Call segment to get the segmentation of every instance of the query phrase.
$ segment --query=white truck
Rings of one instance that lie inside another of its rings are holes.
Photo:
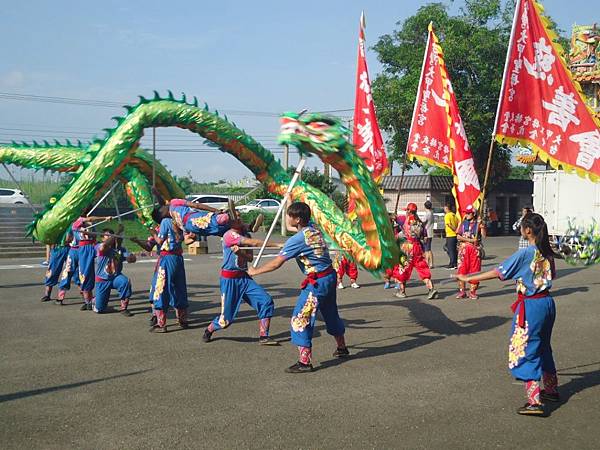
[[[550,170],[534,171],[533,176],[534,187],[533,202],[534,210],[543,216],[548,226],[550,236],[556,238],[555,242],[559,241],[565,235],[570,221],[577,226],[587,227],[595,220],[600,223],[600,183],[594,183],[575,174],[562,171]]]

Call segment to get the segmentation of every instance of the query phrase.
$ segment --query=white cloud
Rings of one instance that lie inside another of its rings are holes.
[[[9,89],[20,88],[24,86],[25,82],[25,76],[23,72],[18,70],[12,70],[0,75],[0,87]]]

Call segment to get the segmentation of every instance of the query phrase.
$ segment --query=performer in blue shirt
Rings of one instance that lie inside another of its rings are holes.
[[[130,254],[124,247],[120,246],[118,240],[111,229],[105,228],[102,243],[96,245],[97,262],[96,266],[95,279],[96,290],[95,294],[93,310],[98,313],[105,312],[109,301],[111,289],[116,289],[120,295],[120,312],[124,315],[129,317],[133,315],[127,309],[132,292],[131,283],[128,277],[122,274],[123,262],[125,258],[130,264],[136,261],[135,256]],[[119,234],[123,231],[123,227],[119,226],[117,233]]]
[[[546,223],[540,214],[530,213],[523,217],[521,224],[521,235],[529,241],[529,246],[519,250],[493,270],[482,273],[466,275],[457,275],[458,280],[465,282],[477,282],[497,278],[504,280],[516,280],[517,300],[513,303],[512,308],[514,314],[509,349],[508,367],[515,378],[525,382],[527,399],[525,406],[519,408],[517,412],[524,415],[544,415],[542,401],[559,401],[557,386],[558,382],[551,344],[551,336],[555,319],[555,306],[550,290],[555,273],[554,262],[554,253],[550,245]],[[543,380],[544,389],[540,391],[540,380]]]
[[[52,288],[59,283],[59,278],[62,274],[64,265],[68,257],[70,249],[70,244],[73,238],[73,234],[68,229],[62,237],[59,243],[53,246],[50,255],[48,267],[45,277],[45,288],[44,295],[41,299],[42,302],[46,302],[51,300]]]
[[[206,329],[203,336],[204,342],[210,342],[214,332],[220,329],[229,327],[233,322],[243,301],[247,302],[257,313],[259,320],[259,345],[279,345],[277,341],[269,337],[270,322],[274,312],[274,304],[270,295],[247,274],[248,265],[253,259],[252,251],[238,248],[244,246],[252,246],[257,247],[262,246],[263,241],[251,238],[249,234],[244,231],[244,225],[241,220],[236,218],[231,223],[231,229],[226,232],[223,237],[223,263],[221,267],[220,285],[221,295],[221,314],[214,319]],[[278,244],[273,244],[269,247],[281,248]]]
[[[296,231],[295,235],[288,239],[278,256],[268,263],[260,267],[248,269],[248,275],[253,276],[270,272],[279,268],[288,260],[295,258],[300,269],[305,275],[291,320],[291,330],[292,342],[299,347],[299,361],[285,370],[289,373],[300,373],[312,371],[312,339],[317,311],[321,312],[326,325],[327,332],[335,338],[338,347],[332,356],[339,357],[348,357],[349,353],[344,338],[345,329],[343,321],[339,316],[336,300],[336,283],[337,279],[327,247],[322,235],[310,222],[311,214],[310,207],[304,202],[295,202],[290,205],[287,211],[286,222],[289,231]]]
[[[153,278],[150,293],[150,300],[153,304],[154,315],[156,316],[156,324],[151,327],[150,331],[167,332],[166,315],[170,306],[175,309],[179,325],[183,328],[188,328],[187,314],[188,302],[186,278],[182,248],[182,243],[184,238],[182,230],[178,227],[171,218],[164,218],[160,223],[160,229],[154,238],[160,249],[160,255]]]

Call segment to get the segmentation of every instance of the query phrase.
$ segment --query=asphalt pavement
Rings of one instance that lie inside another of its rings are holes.
[[[482,284],[479,301],[454,300],[456,288],[449,271],[437,267],[432,271],[442,298],[427,301],[425,287],[413,276],[406,299],[397,299],[367,272],[360,271],[359,282],[363,288],[338,290],[338,301],[352,357],[344,361],[331,357],[336,345],[319,321],[314,343],[315,373],[289,375],[282,370],[295,361],[296,351],[289,341],[289,319],[302,277],[292,261],[276,272],[256,278],[273,296],[277,307],[270,334],[281,342],[280,347],[264,347],[257,344],[258,324],[253,310],[243,305],[237,321],[208,344],[201,342],[202,331],[219,311],[218,274],[220,255],[186,256],[191,328],[181,331],[170,314],[168,334],[149,333],[147,294],[154,262],[149,259],[125,266],[125,274],[132,278],[134,290],[131,309],[135,317],[127,318],[118,313],[101,315],[79,311],[81,302],[75,289],[68,294],[66,307],[40,302],[44,270],[36,260],[0,260],[0,447],[36,449],[273,448],[308,449],[368,448],[445,449],[497,448],[594,449],[600,448],[600,267],[571,267],[560,261],[553,291],[558,309],[553,344],[563,402],[551,406],[547,418],[517,416],[515,410],[525,402],[523,384],[513,380],[507,370],[507,345],[515,286],[495,280]],[[493,267],[517,248],[517,237],[487,238],[484,269]],[[447,263],[439,238],[433,242],[438,266]]]

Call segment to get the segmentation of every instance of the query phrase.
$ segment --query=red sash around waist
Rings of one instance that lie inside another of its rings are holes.
[[[511,305],[511,309],[514,314],[518,309],[518,326],[524,329],[525,323],[525,300],[530,299],[544,298],[550,295],[549,290],[545,290],[531,296],[527,296],[521,293],[518,293],[517,300]]]
[[[93,245],[97,242],[94,240],[80,240],[79,242],[79,246]]]
[[[221,269],[221,277],[228,279],[232,279],[243,278],[249,277],[249,276],[246,271],[237,270],[233,270]]]
[[[319,272],[315,272],[308,274],[301,284],[301,288],[303,289],[309,284],[313,285],[313,286],[317,284],[317,279],[322,278],[330,274],[335,272],[333,268],[334,267],[329,266],[328,268],[323,271]]]
[[[186,213],[182,219],[183,226],[185,226],[190,217],[192,213],[192,211],[190,211]]]
[[[179,255],[180,257],[183,253],[182,249],[178,249],[173,251],[161,250],[160,252],[160,256],[175,255]]]

